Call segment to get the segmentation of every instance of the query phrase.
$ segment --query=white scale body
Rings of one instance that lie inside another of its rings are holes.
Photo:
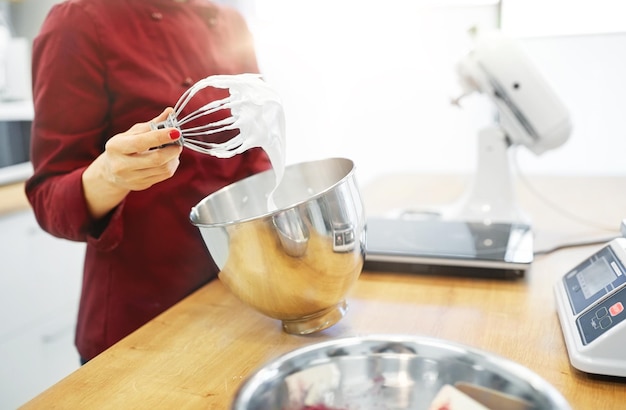
[[[584,372],[603,375],[626,377],[626,238],[618,238],[613,240],[562,277],[554,286],[558,316],[560,321],[571,364],[576,368]]]

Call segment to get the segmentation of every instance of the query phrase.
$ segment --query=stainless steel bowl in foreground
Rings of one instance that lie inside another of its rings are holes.
[[[193,208],[190,215],[191,222],[198,227],[210,253],[220,270],[219,278],[240,300],[268,316],[282,321],[283,328],[287,333],[300,334],[312,333],[333,325],[343,317],[347,307],[346,296],[361,273],[364,259],[364,210],[354,173],[353,161],[343,158],[332,158],[287,166],[280,184],[276,189],[276,177],[272,170],[260,173],[230,185],[206,197]]]
[[[292,410],[315,409],[343,410],[370,409],[428,409],[432,401],[445,384],[490,395],[490,399],[499,399],[499,409],[571,409],[561,394],[547,382],[525,367],[492,354],[458,344],[426,337],[401,335],[378,335],[363,337],[347,337],[319,343],[292,351],[265,365],[245,381],[238,391],[232,405],[232,410]]]

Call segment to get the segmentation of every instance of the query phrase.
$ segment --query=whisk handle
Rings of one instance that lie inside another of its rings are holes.
[[[151,130],[158,130],[168,128],[175,128],[180,129],[177,125],[175,117],[171,113],[166,120],[158,123],[154,122],[150,122],[150,126]],[[182,134],[179,139],[173,142],[150,148],[150,150],[159,149],[169,146],[174,145],[184,146],[184,140]]]

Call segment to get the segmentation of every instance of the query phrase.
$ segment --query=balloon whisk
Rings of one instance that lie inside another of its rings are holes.
[[[175,106],[173,111],[165,121],[151,124],[151,129],[176,128],[182,133],[177,143],[191,150],[221,158],[229,158],[254,147],[262,147],[271,157],[284,156],[285,134],[285,123],[282,105],[277,93],[265,82],[259,74],[240,74],[236,75],[216,75],[207,77],[199,81],[182,94]],[[229,96],[206,104],[200,108],[180,118],[182,111],[196,94],[206,87],[229,89]],[[237,129],[240,133],[224,142],[207,142],[206,138],[224,131]],[[217,121],[202,123],[203,118],[222,110],[230,110],[230,116]],[[192,122],[201,124],[189,127]]]

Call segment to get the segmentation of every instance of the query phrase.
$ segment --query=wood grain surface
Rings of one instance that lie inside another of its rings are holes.
[[[553,285],[562,275],[601,246],[592,245],[571,247],[537,257],[523,279],[512,281],[435,276],[382,272],[363,272],[348,297],[349,312],[337,325],[315,335],[293,336],[283,332],[279,321],[267,317],[241,302],[217,280],[204,287],[24,405],[24,409],[129,408],[227,409],[243,380],[264,363],[298,347],[337,337],[377,334],[417,334],[446,339],[497,354],[529,368],[557,388],[575,409],[623,409],[626,402],[626,384],[623,379],[599,377],[581,373],[570,366],[555,308]],[[626,215],[626,178],[588,178],[557,177],[534,179],[534,188],[548,197],[541,199],[520,188],[520,201],[533,217],[538,246],[551,247],[570,241],[577,241],[617,234],[619,223]],[[401,206],[419,206],[446,203],[464,188],[463,178],[442,176],[390,176],[385,180],[375,181],[363,189],[365,205],[373,214]],[[577,221],[545,204],[548,198],[554,198],[570,212],[582,218]]]

